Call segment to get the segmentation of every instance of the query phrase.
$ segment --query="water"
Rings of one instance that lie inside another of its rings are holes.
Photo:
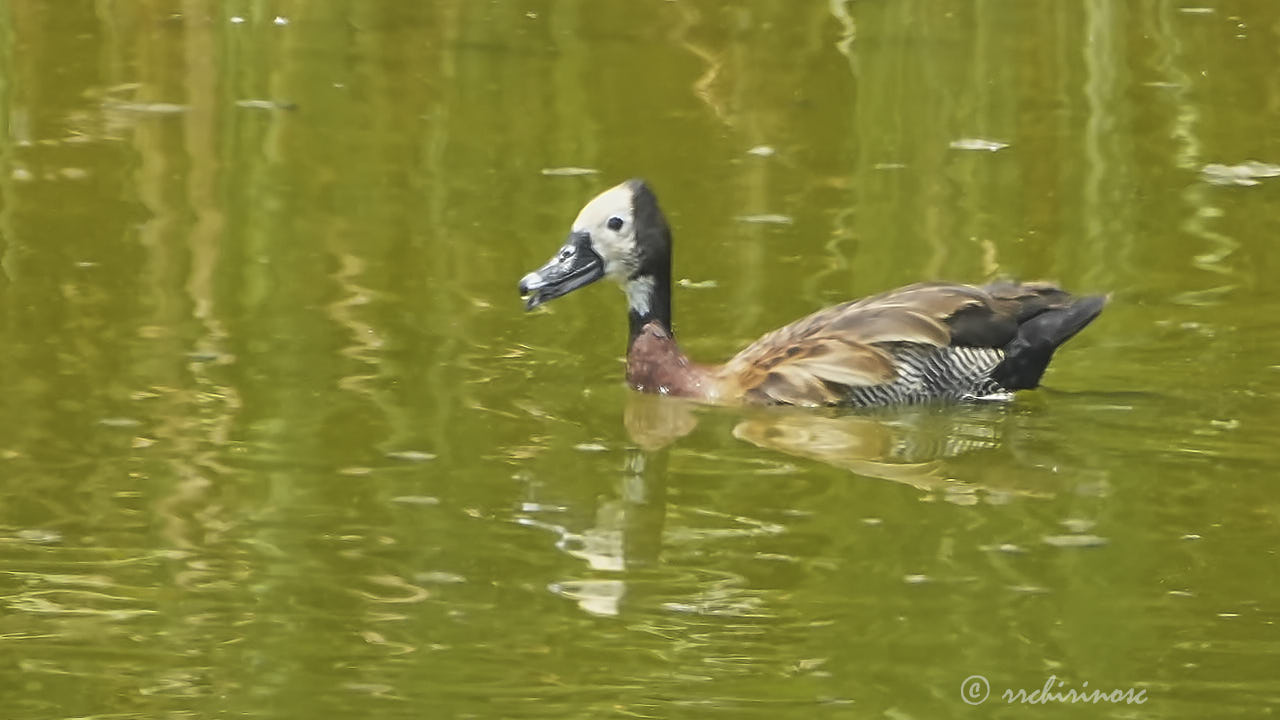
[[[1277,179],[1257,169],[1280,162],[1279,6],[1267,2],[889,3],[534,2],[124,4],[11,1],[0,12],[0,346],[0,704],[6,718],[301,717],[939,717],[968,716],[1263,717],[1280,706],[1274,408],[1280,389]],[[556,249],[580,205],[601,189],[636,174],[652,181],[676,230],[676,328],[692,356],[721,360],[763,332],[825,305],[920,279],[1051,278],[1081,292],[1112,292],[1107,312],[1060,353],[1042,389],[1008,404],[838,414],[703,409],[622,388],[624,300],[603,283],[525,315],[514,285]],[[1145,691],[1145,704],[1010,706],[1002,692],[1035,689]],[[979,711],[964,703],[961,683],[983,675],[992,693]]]

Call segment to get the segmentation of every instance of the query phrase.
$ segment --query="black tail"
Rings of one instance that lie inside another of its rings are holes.
[[[1055,350],[1091,322],[1101,312],[1107,301],[1106,296],[1091,296],[1073,300],[1069,305],[1050,307],[1021,323],[1013,340],[1004,347],[1005,359],[992,371],[992,378],[1007,390],[1031,389],[1038,386],[1041,378]]]

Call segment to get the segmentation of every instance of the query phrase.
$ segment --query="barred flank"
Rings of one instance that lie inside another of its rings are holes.
[[[989,376],[1005,355],[1000,349],[968,347],[942,347],[913,343],[895,343],[890,348],[898,378],[886,384],[851,389],[847,402],[856,406],[874,406],[896,404],[916,404],[939,400],[970,400],[1007,391]]]

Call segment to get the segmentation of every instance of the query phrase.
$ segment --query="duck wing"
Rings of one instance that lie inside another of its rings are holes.
[[[749,402],[802,405],[873,404],[923,400],[932,397],[958,397],[998,390],[1003,386],[993,380],[1006,357],[1006,349],[1020,337],[1020,328],[1036,317],[1073,307],[1073,297],[1049,283],[999,283],[983,287],[946,283],[921,283],[824,309],[763,336],[728,361],[719,371],[722,379]],[[1048,351],[1082,327],[1102,309],[1100,298],[1096,308]]]

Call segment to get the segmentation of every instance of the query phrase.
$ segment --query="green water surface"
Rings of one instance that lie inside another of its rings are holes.
[[[202,1],[8,0],[0,15],[0,720],[159,718],[622,718],[1267,717],[1280,710],[1280,448],[1280,245],[1280,123],[1280,2],[1250,1],[669,0]],[[633,175],[653,183],[675,229],[675,320],[683,344],[696,359],[722,360],[762,333],[825,305],[922,279],[1049,278],[1079,292],[1112,294],[1105,314],[1059,353],[1042,389],[1006,404],[840,413],[708,409],[633,394],[622,385],[626,303],[606,282],[524,314],[515,283],[556,250],[579,207],[596,192]],[[1140,692],[1144,703],[1008,702],[1043,686]]]

